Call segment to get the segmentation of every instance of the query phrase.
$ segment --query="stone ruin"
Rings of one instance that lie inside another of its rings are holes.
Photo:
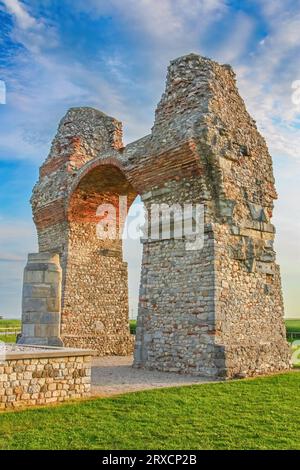
[[[122,123],[95,109],[86,107],[70,109],[60,123],[48,157],[40,168],[40,176],[31,199],[34,220],[38,233],[39,253],[29,255],[24,277],[21,344],[56,345],[94,349],[100,355],[126,355],[134,351],[134,366],[139,367],[214,377],[242,377],[284,370],[290,368],[290,353],[285,334],[280,274],[273,245],[275,230],[271,222],[274,200],[276,196],[271,158],[266,145],[237,90],[235,76],[231,67],[193,54],[173,60],[169,66],[165,91],[156,109],[154,125],[150,134],[124,147],[122,140]],[[135,347],[128,326],[128,300],[127,265],[122,259],[122,240],[101,240],[96,236],[97,208],[102,203],[113,203],[118,220],[119,195],[127,195],[128,208],[139,194],[147,208],[152,204],[200,203],[204,205],[204,249],[191,251],[186,249],[187,237],[153,240],[144,238],[137,328]]]

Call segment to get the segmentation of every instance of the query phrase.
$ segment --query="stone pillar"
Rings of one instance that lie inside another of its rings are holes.
[[[51,346],[63,346],[60,336],[61,302],[61,293],[62,273],[58,254],[54,254],[46,252],[34,253],[28,255],[28,261],[24,271],[23,286],[22,319],[22,335],[18,344],[46,345]]]

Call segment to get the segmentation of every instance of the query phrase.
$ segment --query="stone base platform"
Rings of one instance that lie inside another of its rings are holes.
[[[91,381],[91,361],[94,351],[86,350],[70,348],[30,346],[0,343],[0,410],[62,402],[67,400],[86,397],[90,395]]]

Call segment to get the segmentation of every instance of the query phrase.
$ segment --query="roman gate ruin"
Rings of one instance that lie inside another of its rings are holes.
[[[234,73],[230,67],[193,54],[173,60],[169,66],[165,91],[156,109],[154,125],[150,134],[124,147],[121,122],[93,108],[71,108],[61,121],[48,157],[40,168],[40,176],[31,198],[34,220],[38,233],[39,253],[29,255],[24,274],[22,331],[21,344],[60,345],[95,349],[99,355],[126,355],[134,349],[134,366],[214,377],[250,376],[289,368],[289,348],[286,341],[280,275],[273,246],[275,230],[271,222],[274,201],[276,197],[271,158],[266,145],[237,90]],[[127,267],[122,258],[122,241],[118,238],[102,238],[97,235],[97,223],[108,215],[97,212],[100,204],[112,204],[115,210],[114,218],[121,227],[119,196],[127,196],[128,208],[139,194],[147,209],[153,204],[202,204],[204,208],[204,246],[200,249],[187,249],[197,235],[162,237],[158,239],[144,238],[136,340],[134,346],[128,325],[128,300]]]

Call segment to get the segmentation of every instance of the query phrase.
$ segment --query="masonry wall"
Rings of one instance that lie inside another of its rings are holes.
[[[175,240],[144,244],[142,275],[140,293],[140,306],[137,330],[135,357],[135,366],[143,365],[147,368],[201,375],[215,375],[217,371],[215,360],[219,354],[214,346],[215,316],[214,312],[214,299],[213,238],[208,232],[205,236],[204,250],[185,252],[185,241]]]
[[[144,366],[148,368],[199,375],[215,375],[219,371],[215,360],[224,361],[215,344],[215,293],[214,238],[211,226],[206,223],[202,249],[189,249],[188,243],[195,242],[195,236],[176,238],[172,237],[172,221],[170,226],[171,230],[171,240],[151,240],[151,222],[149,222],[149,238],[144,240],[140,292],[140,298],[134,362],[135,367]],[[199,175],[177,181],[166,181],[163,187],[150,190],[141,196],[150,213],[152,204],[167,204],[174,207],[177,203],[181,207],[187,203],[204,204],[206,195],[203,189],[203,178]]]
[[[68,239],[66,263],[64,271],[64,278],[62,308],[62,338],[66,346],[75,347],[92,348],[100,355],[125,355],[131,353],[133,349],[133,338],[129,330],[128,293],[128,282],[127,265],[123,260],[120,219],[120,210],[119,195],[126,198],[126,209],[133,201],[135,194],[130,185],[118,169],[110,166],[103,166],[87,172],[71,194],[68,206]],[[113,237],[105,231],[112,227],[115,223],[116,232]],[[97,229],[98,223],[102,223],[103,231],[102,236]]]
[[[135,365],[184,372],[223,377],[248,376],[288,369],[290,353],[285,334],[280,276],[273,245],[275,230],[271,222],[273,202],[276,197],[271,158],[265,143],[236,89],[235,76],[230,66],[217,64],[207,59],[191,55],[174,60],[169,68],[165,92],[156,110],[156,119],[152,134],[157,144],[161,142],[161,148],[169,146],[168,157],[179,153],[173,143],[181,139],[180,162],[189,161],[189,169],[192,164],[188,149],[183,143],[189,137],[194,146],[197,156],[194,172],[199,176],[184,179],[186,167],[177,168],[182,180],[176,185],[165,181],[172,177],[172,167],[167,173],[158,166],[158,182],[162,192],[169,186],[168,201],[203,203],[205,207],[205,244],[201,253],[194,252],[191,261],[183,240],[180,247],[184,255],[180,263],[176,263],[176,252],[181,252],[177,240],[168,243],[164,241],[144,245],[144,252],[138,330],[136,346]],[[155,195],[159,190],[150,180],[147,189],[151,202],[156,201]],[[209,286],[208,304],[203,295],[207,288],[206,280]],[[165,269],[165,277],[160,277],[159,268]],[[182,329],[178,335],[178,322]],[[165,196],[158,198],[162,203]]]
[[[64,291],[64,300],[62,310],[62,323],[61,334],[65,346],[90,348],[96,351],[100,355],[126,355],[133,351],[133,338],[129,331],[128,310],[128,283],[127,264],[123,262],[120,241],[109,248],[107,244],[98,240],[96,235],[95,224],[72,222],[69,228],[69,243],[68,260],[66,268]]]
[[[40,405],[63,402],[67,400],[88,397],[90,393],[91,379],[91,356],[85,355],[68,356],[62,351],[63,356],[53,357],[48,357],[44,354],[39,357],[26,357],[26,353],[18,354],[12,359],[7,359],[0,363],[0,410],[13,409],[27,406]]]
[[[40,179],[34,189],[31,201],[38,233],[39,251],[58,254],[62,271],[60,317],[60,335],[65,346],[91,348],[100,355],[118,354],[123,355],[132,352],[133,340],[129,330],[127,265],[122,261],[122,243],[118,236],[116,240],[102,240],[97,237],[97,223],[102,219],[96,215],[99,204],[110,203],[115,207],[118,216],[119,194],[127,196],[129,206],[133,201],[136,195],[118,168],[111,166],[101,169],[93,169],[75,184],[76,176],[84,165],[94,159],[99,152],[122,148],[122,136],[121,123],[99,111],[89,108],[75,108],[70,110],[60,123],[48,157],[40,169]],[[37,342],[37,338],[31,340],[32,344]],[[36,323],[41,323],[37,318]]]
[[[59,255],[47,252],[28,254],[28,261],[24,270],[22,304],[22,334],[19,343],[24,344],[32,344],[48,346],[62,346],[62,342],[60,336],[61,312],[61,302],[62,272],[59,257]]]
[[[241,236],[229,234],[227,229],[222,226],[215,230],[216,244],[215,256],[216,270],[216,342],[224,346],[224,356],[226,360],[226,376],[231,377],[238,376],[242,377],[270,373],[275,371],[284,370],[289,367],[290,348],[286,340],[286,334],[283,313],[283,304],[279,266],[276,264],[274,252],[269,248],[258,250],[254,253],[238,253],[232,250]],[[250,248],[253,242],[258,241],[262,247],[270,247],[270,234],[264,234],[269,237],[263,242],[259,236],[263,232],[257,231],[256,237],[251,238],[247,237]]]

